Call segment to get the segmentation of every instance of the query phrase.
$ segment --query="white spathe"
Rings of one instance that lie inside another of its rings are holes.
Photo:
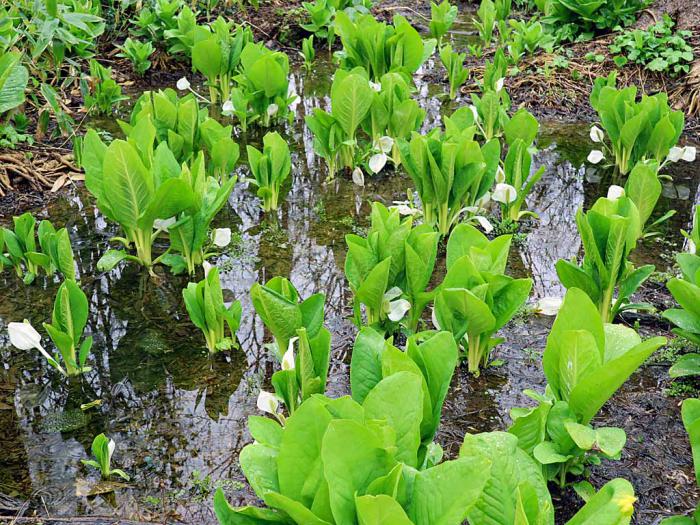
[[[592,141],[596,143],[600,143],[603,142],[604,138],[604,133],[601,129],[594,125],[594,126],[591,127],[590,132],[590,137]]]
[[[359,167],[357,167],[353,170],[352,175],[352,182],[359,186],[364,186],[364,175],[362,169]]]
[[[479,120],[479,114],[477,108],[473,105],[469,105],[469,109],[471,110],[475,122],[478,122]]]
[[[499,78],[496,82],[495,86],[496,90],[496,92],[500,92],[503,88],[504,84],[504,78]]]
[[[116,442],[112,439],[110,439],[108,443],[108,450],[107,465],[109,465],[111,461],[111,458],[113,454],[116,447]]]
[[[376,174],[382,170],[386,164],[387,160],[387,155],[383,153],[377,153],[379,154],[372,155],[369,160],[368,164],[371,171]]]
[[[283,356],[281,366],[283,370],[291,370],[295,369],[294,343],[299,339],[297,337],[293,337],[289,342],[287,350]]]
[[[382,84],[371,81],[369,81],[369,86],[376,92],[380,92],[381,90],[381,85]]]
[[[261,390],[258,396],[257,401],[257,408],[262,411],[271,414],[276,415],[277,411],[279,407],[279,402],[276,396],[272,393]]]
[[[560,309],[563,301],[562,297],[551,296],[547,296],[540,299],[535,305],[535,311],[541,315],[550,316],[555,316]]]
[[[383,309],[389,319],[394,322],[400,321],[405,315],[411,307],[410,302],[404,299],[399,299],[403,291],[397,287],[393,287],[385,293],[383,297]]]
[[[388,153],[392,150],[394,143],[393,138],[388,136],[381,136],[377,142],[377,146],[380,151],[384,153]]]
[[[8,332],[11,344],[21,350],[28,350],[37,348],[41,346],[41,336],[26,319],[24,322],[10,322],[8,325]]]
[[[683,161],[690,162],[694,162],[696,158],[696,147],[692,146],[687,146],[683,148],[683,153],[681,158]]]
[[[190,88],[190,84],[187,78],[186,77],[182,77],[177,81],[176,85],[177,89],[182,91],[187,90]]]
[[[588,162],[592,163],[593,164],[597,164],[602,160],[605,158],[603,153],[599,150],[592,150],[589,154],[587,158]]]
[[[204,272],[205,277],[207,277],[210,271],[214,266],[205,260],[202,264]]]
[[[495,176],[495,182],[498,183],[505,183],[506,181],[505,173],[502,167],[498,166]]]
[[[513,202],[517,199],[517,190],[512,186],[508,184],[502,183],[496,184],[496,185],[491,197],[494,201],[505,204],[509,204]]]
[[[235,109],[233,102],[230,100],[226,100],[222,106],[222,114],[225,116],[230,116],[234,115]]]
[[[489,233],[493,231],[494,227],[486,217],[479,215],[477,215],[473,217],[479,224],[484,231],[485,233]]]
[[[231,241],[231,228],[218,228],[213,230],[212,235],[212,240],[215,245],[222,248],[228,246]]]
[[[625,191],[623,187],[616,185],[611,185],[608,190],[607,199],[612,200],[616,200],[621,197],[625,197]]]
[[[270,116],[274,116],[278,111],[279,110],[279,106],[277,104],[273,103],[269,105],[267,109],[267,115]]]

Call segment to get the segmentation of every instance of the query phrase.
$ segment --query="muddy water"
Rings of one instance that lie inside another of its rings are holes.
[[[228,298],[242,300],[244,316],[238,335],[243,351],[207,356],[200,333],[189,323],[180,294],[188,280],[159,271],[158,280],[150,279],[139,268],[127,265],[103,274],[94,267],[118,229],[104,220],[83,188],[74,189],[38,215],[68,227],[78,260],[81,283],[91,302],[88,330],[95,338],[90,373],[75,381],[64,381],[36,353],[19,351],[8,344],[6,323],[28,318],[35,327],[48,320],[57,283],[40,279],[32,286],[26,287],[7,271],[0,276],[0,493],[9,513],[22,502],[51,515],[112,515],[131,519],[212,523],[211,495],[221,485],[234,503],[255,502],[237,465],[237,451],[251,439],[244,426],[248,415],[257,413],[255,401],[258,390],[267,385],[274,365],[263,344],[270,340],[252,309],[247,292],[253,283],[278,275],[289,276],[303,296],[323,291],[327,298],[327,324],[333,333],[333,357],[329,385],[330,395],[348,394],[348,362],[355,330],[348,320],[350,294],[343,275],[344,235],[366,227],[371,202],[403,200],[410,182],[404,175],[389,173],[369,179],[363,189],[342,178],[324,185],[325,169],[313,152],[312,138],[301,122],[314,106],[328,107],[329,68],[322,64],[310,75],[294,73],[294,88],[303,96],[295,123],[283,130],[293,149],[293,169],[283,205],[277,214],[262,216],[257,198],[244,182],[238,185],[215,223],[235,230],[233,245],[217,261]],[[650,366],[634,376],[601,415],[599,423],[623,426],[630,437],[621,462],[609,462],[592,472],[596,486],[618,475],[631,479],[640,494],[638,523],[655,523],[661,516],[691,509],[698,495],[694,488],[689,450],[676,401],[662,394],[668,384],[666,367]],[[527,203],[540,217],[511,255],[511,273],[533,276],[535,298],[562,294],[554,270],[555,260],[575,256],[580,248],[574,220],[577,208],[591,205],[612,181],[609,174],[582,166],[589,148],[586,123],[543,123],[535,168],[544,164],[546,172]],[[521,390],[545,386],[539,360],[551,320],[523,314],[503,331],[508,342],[496,351],[503,364],[473,379],[461,368],[453,381],[438,438],[450,456],[456,453],[464,433],[506,428],[511,408],[527,402]],[[679,210],[658,240],[645,242],[634,255],[638,263],[652,261],[663,271],[670,267],[669,255],[681,246],[680,228],[688,225],[691,206],[699,194],[700,165],[675,166],[658,211]],[[110,494],[86,496],[98,478],[78,461],[88,457],[92,437],[103,431],[118,443],[113,462],[132,476],[131,482]],[[443,88],[418,77],[418,97],[427,111],[426,128],[438,121],[441,113],[466,101],[447,103]],[[560,517],[566,517],[581,503],[569,492],[555,495]],[[241,144],[261,142],[259,132],[239,137]],[[79,405],[100,399],[101,406],[81,412]]]

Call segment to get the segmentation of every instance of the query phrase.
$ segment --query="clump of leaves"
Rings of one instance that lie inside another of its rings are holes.
[[[665,13],[662,20],[646,29],[638,29],[628,30],[618,35],[609,47],[612,54],[616,55],[613,59],[618,66],[622,66],[629,62],[639,64],[651,71],[668,73],[672,77],[687,73],[694,58],[693,49],[689,42],[692,33],[688,31],[673,31],[674,21]]]
[[[550,33],[554,34],[558,41],[572,40],[586,40],[591,38],[598,32],[612,29],[618,26],[626,26],[636,20],[635,14],[646,6],[647,0],[536,0],[537,7],[544,15],[542,21],[547,27]]]
[[[263,138],[263,150],[261,151],[252,146],[247,145],[248,159],[253,178],[249,180],[258,188],[257,194],[262,200],[262,207],[265,212],[277,210],[282,183],[288,178],[291,170],[291,160],[290,151],[286,141],[276,132],[269,132]]]
[[[139,76],[144,76],[145,73],[151,66],[150,56],[154,53],[155,49],[150,41],[143,42],[129,38],[127,38],[122,46],[117,46],[121,51],[117,56],[129,59],[133,67],[135,73]]]
[[[444,36],[451,28],[458,14],[458,10],[457,6],[453,5],[447,0],[443,0],[440,4],[431,0],[431,17],[429,25],[429,32],[430,36],[436,39],[438,47],[442,44],[442,40]]]
[[[226,350],[237,347],[236,332],[240,324],[242,309],[240,301],[235,301],[227,306],[224,302],[218,268],[214,267],[209,269],[203,280],[197,283],[189,283],[182,292],[186,308],[193,324],[199,328],[204,335],[208,350],[213,353],[222,350]],[[225,330],[227,325],[229,333],[227,337]]]
[[[88,78],[81,80],[81,90],[83,94],[85,107],[90,111],[99,114],[108,114],[118,107],[119,103],[124,100],[128,100],[127,96],[122,95],[121,87],[112,77],[112,69],[102,66],[98,61],[91,59],[89,63],[90,74]]]
[[[5,266],[13,267],[19,277],[23,278],[25,284],[32,284],[41,269],[49,276],[59,273],[67,280],[76,280],[74,256],[69,236],[66,228],[56,229],[50,221],[42,220],[35,232],[36,220],[31,213],[27,212],[19,216],[13,217],[14,229],[4,228],[0,229],[0,271]]]
[[[487,366],[493,348],[505,340],[493,336],[512,319],[528,298],[532,285],[531,279],[516,279],[504,274],[511,242],[511,236],[502,236],[490,241],[472,225],[460,224],[453,231],[447,244],[447,272],[435,296],[434,322],[442,329],[450,331],[457,342],[465,347],[469,371],[478,375],[481,367]]]
[[[537,407],[528,409],[520,408],[511,410],[513,424],[508,431],[519,437],[519,445],[543,465],[545,476],[550,480],[557,480],[563,487],[569,474],[578,475],[584,474],[588,465],[599,464],[602,458],[618,459],[626,441],[626,435],[622,429],[611,427],[592,428],[591,421],[601,408],[636,369],[656,350],[665,344],[665,337],[656,337],[643,341],[633,329],[624,326],[604,323],[598,314],[597,307],[583,291],[574,287],[568,290],[547,341],[543,359],[543,367],[548,384],[544,395],[531,391],[524,392],[538,403]]]
[[[25,140],[21,134],[22,128],[21,124],[22,120],[12,116],[18,108],[25,102],[25,90],[27,86],[29,76],[28,71],[21,63],[21,54],[17,52],[0,52],[0,142],[5,141],[10,146]]]
[[[695,159],[695,148],[689,148],[682,151],[676,147],[684,126],[684,115],[682,111],[672,110],[668,102],[668,95],[662,92],[651,96],[643,95],[640,101],[636,100],[637,90],[635,86],[619,89],[615,88],[616,76],[614,71],[608,77],[596,79],[590,98],[591,105],[597,112],[603,131],[594,126],[591,130],[591,139],[603,146],[603,151],[593,150],[587,159],[592,163],[598,163],[607,157],[613,157],[615,165],[620,174],[625,175],[641,160],[654,159],[660,164],[670,161],[674,162],[681,159],[691,161]]]

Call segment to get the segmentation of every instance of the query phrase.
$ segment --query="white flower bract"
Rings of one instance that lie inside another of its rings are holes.
[[[590,132],[590,137],[592,141],[596,143],[600,143],[603,142],[604,137],[604,133],[601,129],[594,125],[594,126],[591,127]]]
[[[186,77],[182,77],[177,81],[176,86],[178,90],[184,91],[189,89],[190,88],[190,84],[187,78]]]
[[[494,201],[505,204],[509,204],[513,202],[517,199],[517,193],[516,189],[512,186],[504,183],[500,183],[496,185],[491,197]]]
[[[364,175],[362,169],[359,167],[357,167],[353,170],[352,175],[352,181],[357,185],[363,187],[364,185]]]
[[[225,247],[229,245],[231,241],[231,228],[218,228],[213,230],[212,235],[212,241],[216,246],[221,247]]]
[[[588,162],[592,163],[593,164],[597,164],[605,158],[603,153],[599,150],[592,150],[589,154],[587,158]]]
[[[261,390],[258,396],[257,401],[257,408],[262,411],[271,414],[275,415],[279,407],[279,402],[275,394]]]
[[[387,158],[386,154],[382,153],[377,153],[379,154],[372,155],[369,160],[368,165],[371,171],[376,174],[382,170],[386,164]]]

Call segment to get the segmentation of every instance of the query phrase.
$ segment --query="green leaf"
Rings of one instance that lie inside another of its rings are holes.
[[[683,401],[681,413],[684,426],[688,434],[691,446],[696,476],[696,483],[700,486],[700,453],[700,399],[690,398]]]
[[[696,353],[689,353],[679,357],[675,364],[673,364],[669,370],[669,376],[673,378],[700,375],[700,354]]]

